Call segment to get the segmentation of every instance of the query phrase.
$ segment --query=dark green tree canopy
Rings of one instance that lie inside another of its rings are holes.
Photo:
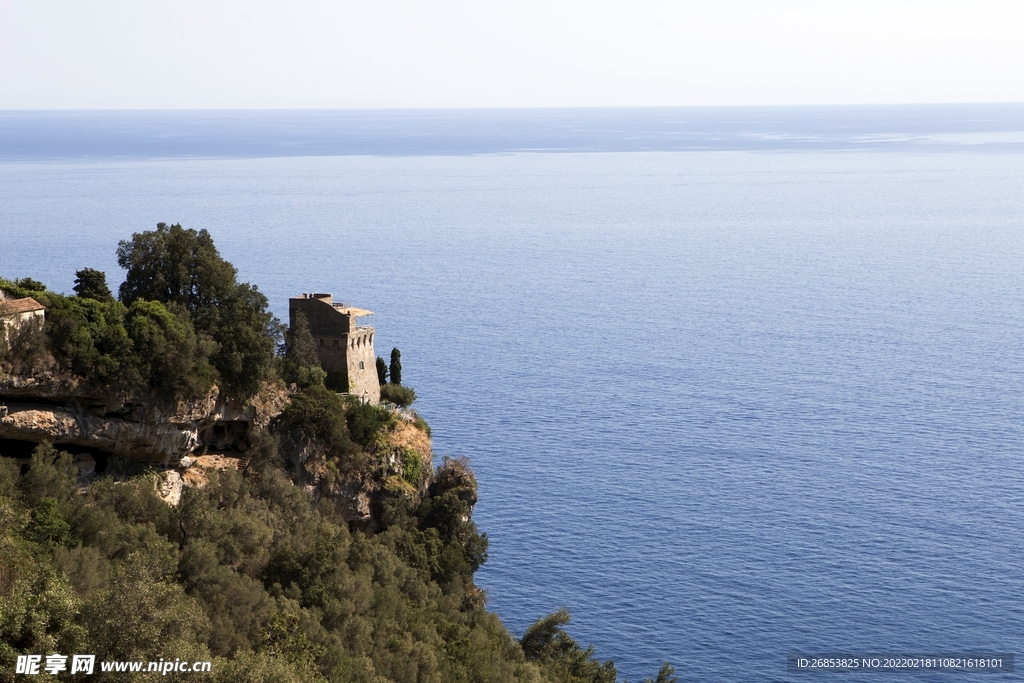
[[[380,385],[384,386],[387,381],[388,371],[387,365],[383,358],[378,356],[376,359],[376,369]]]
[[[225,390],[232,396],[246,398],[256,393],[262,380],[268,378],[273,366],[274,351],[280,336],[280,327],[276,319],[268,310],[268,300],[255,286],[244,283],[237,286],[231,294],[218,303],[219,318],[216,324],[204,331],[211,335],[218,346],[212,357],[213,364],[220,372]]]
[[[182,310],[176,315],[159,302],[138,299],[129,308],[125,318],[125,325],[133,344],[133,350],[138,360],[138,371],[143,382],[151,389],[162,395],[198,398],[208,391],[214,381],[216,373],[208,361],[212,343],[198,340],[188,315]]]
[[[401,355],[399,349],[393,348],[391,352],[389,370],[391,384],[401,385],[401,376],[402,372],[401,359],[400,361]]]
[[[557,637],[563,632],[562,627],[568,624],[571,620],[571,615],[565,607],[538,620],[527,629],[520,642],[523,652],[528,659],[535,660],[541,658],[546,652],[552,648]]]
[[[286,381],[297,383],[301,388],[323,384],[328,374],[322,369],[317,352],[315,341],[309,329],[308,321],[304,313],[300,311],[296,314],[294,326],[288,331],[283,370]]]
[[[179,306],[189,313],[196,332],[213,340],[216,345],[211,354],[211,361],[220,375],[222,388],[231,396],[244,399],[254,394],[272,369],[274,350],[280,337],[280,325],[269,311],[267,298],[253,285],[236,282],[236,269],[220,256],[209,233],[205,230],[185,229],[178,225],[159,223],[156,230],[133,234],[132,239],[119,242],[117,253],[118,264],[127,270],[125,281],[119,289],[121,301],[128,306],[141,299]]]
[[[381,400],[386,402],[393,403],[404,408],[409,407],[417,398],[415,391],[411,387],[395,384],[383,384],[381,387]]]
[[[570,614],[564,607],[556,612],[540,619],[527,629],[520,643],[526,659],[545,663],[554,680],[564,683],[616,683],[617,675],[614,664],[611,660],[601,663],[594,655],[593,645],[583,649],[563,628],[571,619]],[[662,673],[671,676],[671,666],[667,671],[664,666],[659,674],[659,683],[672,683],[670,679],[662,678]]]
[[[648,678],[644,680],[644,683],[677,683],[678,679],[675,675],[675,670],[669,661],[665,661],[661,667],[655,679]]]
[[[38,292],[42,292],[46,290],[45,284],[29,277],[25,277],[15,281],[15,284],[22,289]]]
[[[138,385],[139,378],[132,341],[125,326],[125,308],[118,302],[105,303],[87,298],[50,296],[47,303],[45,330],[50,342],[50,348],[59,363],[72,372],[86,378],[95,386],[122,391]]]
[[[109,302],[113,301],[113,296],[107,284],[105,272],[89,268],[84,268],[76,272],[76,276],[74,290],[78,297],[92,299],[102,302]]]
[[[209,233],[205,230],[184,229],[180,224],[170,226],[159,222],[156,230],[133,234],[132,240],[121,240],[117,250],[118,265],[127,271],[125,280],[119,288],[120,299],[127,307],[140,298],[168,303],[175,302],[185,307],[193,317],[198,328],[206,329],[217,316],[217,306],[234,292],[236,285],[236,269],[220,256]]]
[[[315,341],[310,331],[307,318],[302,311],[297,311],[295,318],[295,325],[290,329],[286,354],[286,358],[298,367],[305,367],[320,366],[320,361],[317,353]]]

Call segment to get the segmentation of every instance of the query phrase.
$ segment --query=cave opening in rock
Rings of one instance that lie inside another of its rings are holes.
[[[234,452],[245,452],[248,448],[249,433],[251,425],[245,421],[219,421],[199,429],[199,442],[206,448],[207,452],[215,453]]]

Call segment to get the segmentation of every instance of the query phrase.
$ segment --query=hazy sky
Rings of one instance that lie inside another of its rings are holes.
[[[351,2],[309,0],[224,2],[215,0],[0,0],[0,108],[288,108],[775,104],[1024,101],[1024,2],[859,1],[831,0],[760,2],[722,0],[701,2],[520,0],[513,2],[376,0]]]

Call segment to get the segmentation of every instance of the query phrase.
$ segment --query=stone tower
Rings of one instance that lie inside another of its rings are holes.
[[[317,350],[321,365],[328,374],[328,384],[339,388],[370,403],[378,403],[380,399],[380,387],[375,365],[375,355],[373,346],[374,328],[357,325],[357,317],[372,315],[371,311],[350,307],[340,303],[334,303],[330,293],[311,293],[289,299],[289,324],[294,327],[296,314],[301,311],[306,316]]]

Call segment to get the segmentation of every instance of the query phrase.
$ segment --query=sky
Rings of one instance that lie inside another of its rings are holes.
[[[390,108],[759,105],[1024,101],[1024,2],[869,0],[687,1],[525,0],[489,2],[485,0],[237,1],[201,0],[0,0],[0,109]]]

